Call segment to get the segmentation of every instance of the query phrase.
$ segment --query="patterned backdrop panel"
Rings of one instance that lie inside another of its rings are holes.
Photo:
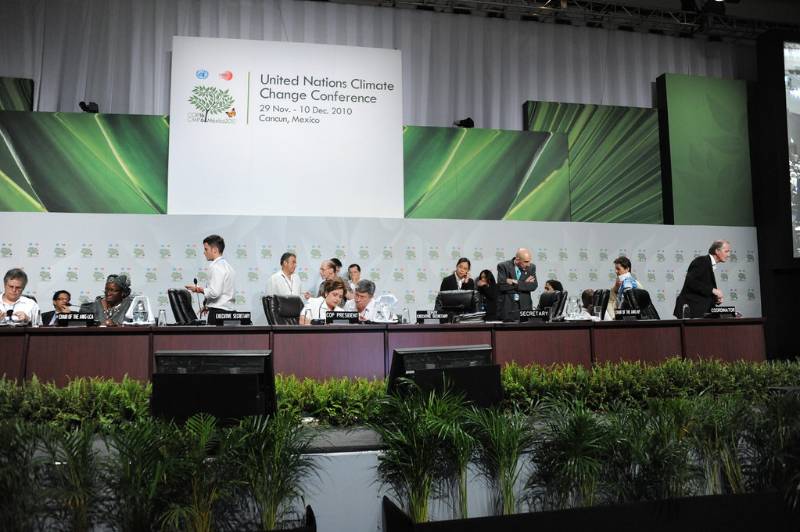
[[[569,194],[571,207],[570,221],[590,222],[663,223],[658,115],[656,109],[585,104],[528,101],[523,105],[524,129],[531,131],[546,131],[567,134],[569,147]]]
[[[0,270],[23,266],[31,278],[27,292],[37,295],[45,311],[54,290],[69,289],[75,301],[87,301],[101,293],[107,274],[125,272],[131,276],[134,292],[149,295],[155,307],[168,308],[166,289],[190,283],[194,277],[204,281],[206,264],[202,252],[202,238],[216,232],[226,239],[225,255],[236,270],[238,308],[252,311],[255,323],[266,323],[260,303],[269,276],[279,268],[279,256],[288,249],[298,254],[298,272],[306,289],[318,286],[320,260],[336,256],[346,265],[360,263],[364,277],[376,281],[380,293],[393,293],[409,311],[432,308],[441,278],[451,273],[459,256],[471,258],[473,277],[486,268],[496,273],[496,263],[511,258],[518,246],[531,248],[541,287],[533,297],[536,301],[546,278],[560,279],[571,294],[577,295],[582,289],[611,287],[613,280],[613,259],[620,254],[631,258],[634,274],[651,293],[661,317],[669,318],[691,258],[705,253],[714,238],[730,239],[733,251],[730,261],[717,267],[717,281],[727,300],[746,316],[761,316],[756,233],[755,228],[546,222],[273,217],[1,213],[0,222],[7,229],[0,238]]]

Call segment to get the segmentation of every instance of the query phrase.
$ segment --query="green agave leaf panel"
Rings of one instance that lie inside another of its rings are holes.
[[[168,120],[162,116],[88,114],[84,113],[44,113],[0,112],[0,190],[3,210],[90,213],[165,213],[167,201],[167,170]]]
[[[0,77],[0,110],[27,111],[33,111],[33,95],[34,83],[32,79],[18,78]]]
[[[569,203],[567,141],[565,135],[484,129],[445,128],[405,126],[404,133],[405,214],[407,218],[550,220],[569,220]]]
[[[570,219],[574,221],[593,222],[663,223],[658,120],[654,109],[531,101],[524,104],[525,129],[531,131],[546,131],[566,134],[569,144]]]

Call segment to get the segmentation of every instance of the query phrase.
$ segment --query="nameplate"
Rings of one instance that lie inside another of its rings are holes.
[[[215,315],[217,320],[235,320],[239,321],[251,319],[251,312],[219,312]]]
[[[59,326],[78,327],[94,325],[95,321],[95,317],[94,313],[57,313],[56,324]]]
[[[251,312],[217,312],[215,318],[218,326],[226,326],[251,325]]]
[[[735,314],[735,306],[717,306],[710,309],[710,314]]]
[[[416,310],[416,323],[418,324],[433,323],[437,324],[441,322],[440,320],[448,320],[449,318],[448,314],[430,310]]]
[[[521,318],[540,318],[544,319],[549,318],[549,310],[520,310],[519,314]]]
[[[60,313],[56,315],[58,321],[94,321],[95,317],[94,313]]]
[[[639,319],[641,315],[641,310],[637,309],[617,309],[615,312],[615,318],[618,320],[632,320]]]
[[[327,311],[326,314],[326,323],[330,324],[335,323],[354,323],[358,321],[358,311]]]
[[[709,316],[713,318],[725,318],[729,317],[731,318],[736,316],[736,311],[735,306],[717,306],[711,308],[709,312]]]

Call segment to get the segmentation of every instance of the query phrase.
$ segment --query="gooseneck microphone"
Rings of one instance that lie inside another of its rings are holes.
[[[202,313],[202,307],[200,301],[199,294],[195,289],[195,294],[198,306],[198,314],[197,312],[198,318],[199,318]],[[198,286],[198,279],[194,277],[193,282],[196,289]]]

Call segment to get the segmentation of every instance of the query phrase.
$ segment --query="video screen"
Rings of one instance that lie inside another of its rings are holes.
[[[784,42],[784,75],[786,92],[789,159],[790,190],[793,242],[793,257],[800,258],[800,199],[798,195],[798,182],[800,178],[800,43],[790,42]]]

